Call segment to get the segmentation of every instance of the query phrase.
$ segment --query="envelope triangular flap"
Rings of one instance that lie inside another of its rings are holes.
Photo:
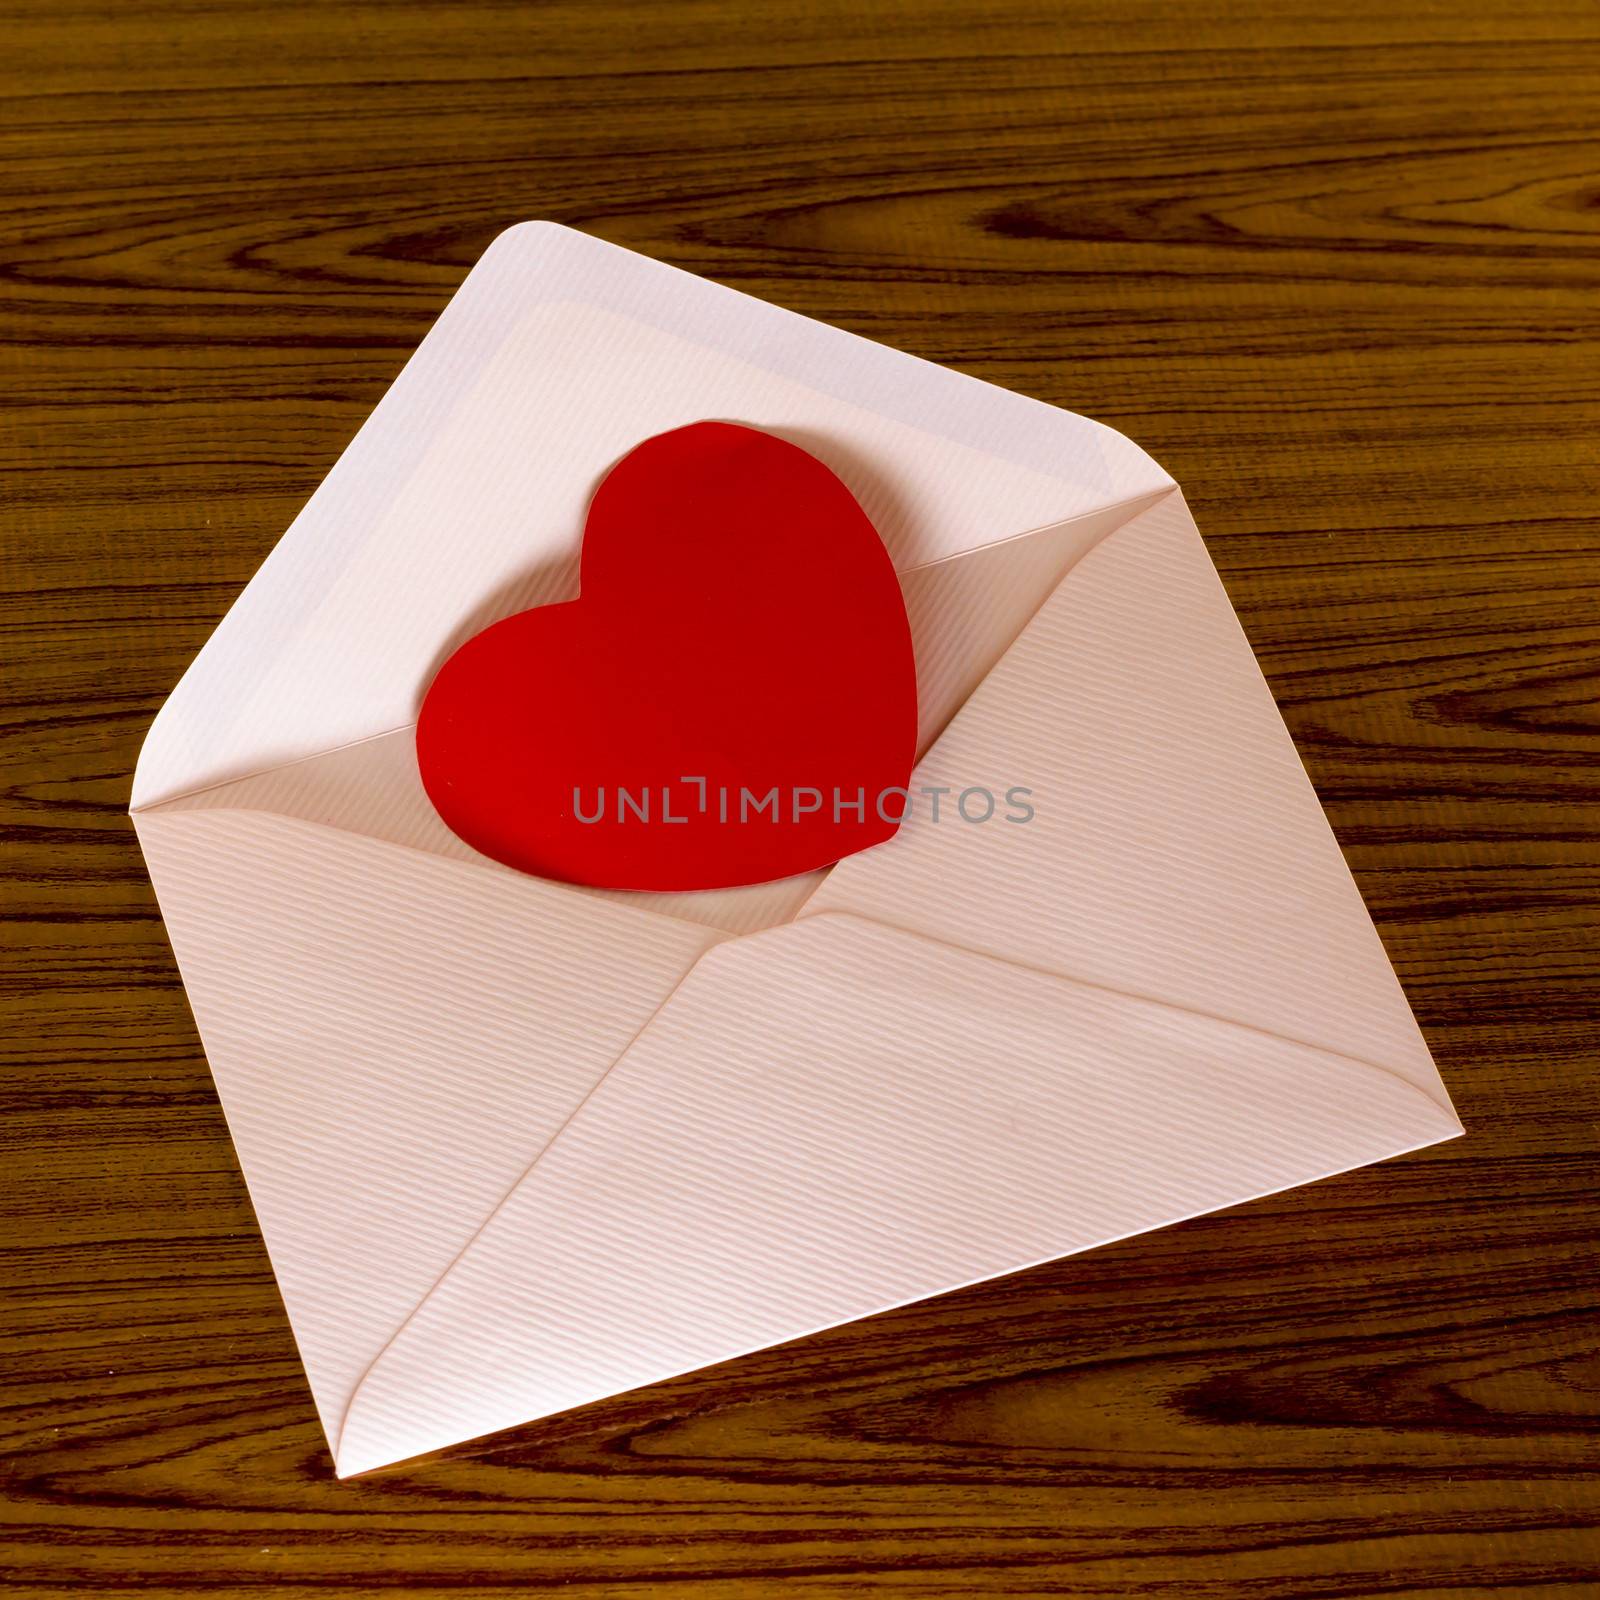
[[[871,514],[902,571],[1162,492],[1171,482],[1140,450],[1107,428],[820,324],[565,229],[530,223],[496,240],[166,702],[141,753],[133,800],[139,808],[408,726],[437,664],[461,640],[504,614],[573,593],[583,513],[600,473],[642,438],[688,422],[717,416],[771,429],[814,451],[841,475]]]
[[[1449,1135],[1453,1119],[1402,1079],[1217,1020],[1084,986],[842,915],[826,915],[719,947],[706,956],[357,1388],[336,1452],[342,1475],[414,1455],[933,1294],[1347,1168]]]
[[[926,802],[902,829],[895,847],[840,863],[807,909],[848,911],[1012,961],[1228,1019],[1398,1071],[1448,1103],[1426,1044],[1242,628],[1180,494],[1151,506],[1096,546],[1061,585],[916,770],[917,786],[950,790],[939,823]],[[1032,819],[965,825],[953,806],[962,788],[1031,789]]]
[[[187,991],[325,1429],[336,1439],[347,1400],[363,1370],[714,937],[706,928],[563,892],[559,887],[285,817],[230,808],[138,813],[136,822]]]

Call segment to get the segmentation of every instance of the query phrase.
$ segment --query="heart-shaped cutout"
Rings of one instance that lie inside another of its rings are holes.
[[[911,639],[898,579],[875,528],[837,476],[802,448],[749,427],[705,421],[645,440],[609,471],[593,497],[584,530],[579,599],[527,610],[483,630],[450,655],[425,696],[416,730],[419,765],[428,796],[448,827],[484,855],[543,878],[623,890],[698,890],[764,882],[821,867],[888,839],[897,829],[916,748],[916,685]]]

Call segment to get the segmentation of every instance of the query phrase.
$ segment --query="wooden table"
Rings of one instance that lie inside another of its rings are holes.
[[[9,0],[0,19],[0,333],[7,1056],[3,1096],[3,1577],[22,1595],[641,1595],[877,1594],[1220,1597],[1579,1596],[1600,1585],[1595,1080],[1600,872],[1600,536],[1594,512],[1600,401],[1600,12],[1590,3],[1047,3],[293,5]],[[828,1334],[366,1479],[335,1482],[124,807],[137,746],[161,699],[494,234],[525,217],[550,217],[1123,428],[1183,482],[1470,1131],[1466,1140]]]

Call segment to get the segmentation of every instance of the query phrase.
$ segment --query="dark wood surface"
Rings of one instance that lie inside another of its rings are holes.
[[[1600,828],[1600,530],[1595,517],[1600,390],[1600,9],[1585,3],[1055,3],[227,5],[8,0],[0,8],[0,609],[6,961],[0,1239],[0,1580],[25,1595],[667,1594],[991,1594],[1117,1597],[1570,1596],[1600,1592],[1600,1333],[1594,1211]],[[361,1480],[335,1482],[124,807],[137,746],[161,699],[495,233],[546,216],[1122,427],[1184,483],[1470,1131],[1464,1141],[884,1317]]]

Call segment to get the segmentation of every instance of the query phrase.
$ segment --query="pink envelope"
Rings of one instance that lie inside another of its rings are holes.
[[[1429,1053],[1177,486],[1116,432],[551,225],[525,224],[498,239],[180,682],[143,745],[131,809],[339,1473],[357,1473],[888,1308],[1452,1137],[1461,1131]],[[668,896],[591,891],[526,877],[479,856],[444,829],[421,792],[412,739],[418,700],[444,656],[490,620],[574,593],[584,509],[598,477],[643,437],[707,417],[742,422],[799,442],[840,474],[875,521],[900,572],[917,647],[922,755],[913,786],[950,791],[938,822],[921,805],[894,839],[820,874],[746,889]],[[948,807],[963,789],[1030,789],[1031,821],[966,823]]]

